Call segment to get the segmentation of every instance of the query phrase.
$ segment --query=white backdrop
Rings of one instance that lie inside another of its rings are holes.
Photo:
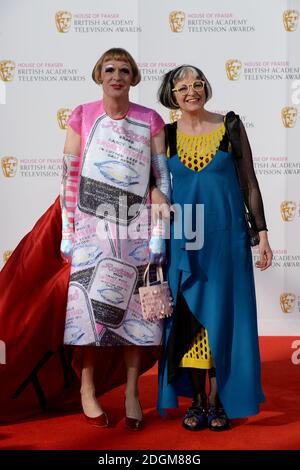
[[[58,195],[62,153],[65,136],[64,122],[70,111],[78,104],[99,99],[101,91],[91,80],[91,71],[96,61],[106,49],[119,46],[128,49],[139,64],[142,71],[143,80],[131,93],[131,100],[156,109],[167,121],[171,120],[169,112],[157,103],[156,95],[161,75],[178,64],[189,63],[197,66],[203,70],[213,87],[213,98],[208,104],[208,109],[224,113],[232,109],[242,117],[252,146],[255,166],[264,200],[270,240],[274,253],[274,266],[266,272],[255,272],[256,280],[260,335],[300,335],[300,294],[299,277],[300,255],[299,237],[300,217],[299,177],[300,173],[299,146],[300,118],[296,116],[300,99],[300,26],[298,22],[300,2],[281,0],[200,0],[139,0],[0,0],[0,96],[1,136],[0,151],[1,165],[0,246],[1,266],[18,243]]]

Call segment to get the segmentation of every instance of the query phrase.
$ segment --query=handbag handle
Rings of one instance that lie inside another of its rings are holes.
[[[143,278],[144,280],[144,286],[150,286],[149,271],[151,263],[148,263],[148,264],[145,270]],[[162,284],[164,281],[163,271],[161,266],[156,266],[156,274],[157,278]]]

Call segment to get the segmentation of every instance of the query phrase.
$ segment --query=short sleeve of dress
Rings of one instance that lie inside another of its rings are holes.
[[[162,128],[164,128],[164,122],[160,115],[156,112],[157,111],[152,110],[151,115],[151,119],[150,123],[151,127],[151,137],[153,137],[157,135]]]
[[[68,125],[78,134],[81,134],[82,122],[82,105],[78,105],[73,111],[68,121]]]

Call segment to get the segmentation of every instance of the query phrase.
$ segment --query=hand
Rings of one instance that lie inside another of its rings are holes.
[[[149,262],[156,265],[160,266],[166,262],[166,246],[165,239],[158,236],[152,236],[149,243]]]
[[[63,237],[60,247],[61,253],[64,259],[69,262],[72,255],[73,247],[73,243],[71,239],[64,239]]]
[[[156,224],[157,221],[162,218],[162,219],[169,220],[170,218],[170,203],[163,193],[155,186],[154,185],[151,189],[151,212],[153,224]]]
[[[260,269],[261,271],[265,270],[270,267],[272,263],[273,253],[270,247],[268,240],[267,231],[263,231],[259,232],[260,239],[259,248],[260,260],[255,263],[256,267]]]

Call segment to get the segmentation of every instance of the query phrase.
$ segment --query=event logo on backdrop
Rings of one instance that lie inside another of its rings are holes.
[[[300,175],[300,161],[289,161],[288,156],[261,156],[257,155],[253,157],[253,161],[256,175],[265,176],[277,176]]]
[[[48,158],[28,158],[20,159],[20,165],[19,174],[21,177],[32,178],[51,177],[60,178],[62,173],[62,159],[52,158]]]
[[[156,62],[152,61],[154,62],[147,62],[139,63],[137,64],[140,70],[143,82],[149,82],[153,81],[158,82],[162,79],[162,76],[170,70],[178,66],[177,65],[177,64],[173,62]]]
[[[21,177],[61,177],[62,171],[62,159],[44,158],[26,158],[18,159],[12,156],[6,156],[1,158],[1,164],[3,175],[7,178],[11,178],[16,176],[18,169],[18,175]]]
[[[70,12],[66,11],[59,11],[55,13],[55,20],[57,31],[60,33],[65,33],[69,31],[72,23],[72,15]]]
[[[10,60],[1,60],[0,63],[0,79],[5,82],[10,82],[13,80],[16,67],[16,65],[14,61]]]
[[[68,128],[67,122],[72,112],[72,110],[68,108],[59,108],[57,112],[57,119],[60,129],[65,130]]]
[[[20,82],[30,83],[47,82],[58,82],[62,83],[67,82],[82,82],[86,80],[86,76],[75,66],[69,66],[63,63],[59,62],[33,62],[30,61],[26,62],[21,62],[17,64],[17,77]]]
[[[241,77],[248,81],[273,80],[271,81],[294,80],[300,80],[300,67],[292,65],[288,61],[278,60],[254,60],[243,62],[239,59],[228,59],[225,63],[227,78],[232,81],[237,81]]]
[[[297,206],[296,202],[292,201],[286,201],[288,200],[281,202],[280,210],[282,218],[284,222],[290,222],[294,220],[296,214]]]
[[[180,118],[182,113],[181,112],[179,109],[174,109],[176,110],[170,110],[169,114],[169,118],[171,123],[178,121]]]
[[[3,252],[3,263],[5,264],[13,252],[12,250],[7,250]]]
[[[297,108],[288,106],[282,108],[281,113],[282,121],[285,128],[292,128],[295,126],[297,118],[297,114],[298,114]]]
[[[89,12],[81,13],[72,13],[68,11],[57,11],[55,14],[55,20],[56,28],[59,33],[66,33],[73,30],[76,33],[138,33],[142,32],[142,28],[137,22],[135,18],[123,17],[118,13],[114,12],[102,13]]]
[[[283,13],[283,21],[284,27],[287,32],[292,32],[296,31],[298,24],[299,17],[299,13],[298,11],[293,9],[288,9],[290,10],[285,10]]]
[[[15,176],[17,172],[18,160],[16,157],[10,156],[6,156],[1,158],[1,165],[3,173],[5,177],[10,178]]]
[[[239,79],[240,77],[241,72],[242,68],[242,63],[240,60],[236,59],[230,59],[226,61],[225,66],[226,71],[228,79],[232,81],[235,81]]]
[[[169,21],[170,27],[172,32],[176,32],[177,33],[182,32],[185,24],[185,13],[182,11],[171,11],[169,15]]]
[[[287,314],[293,312],[295,306],[296,300],[296,295],[293,293],[284,293],[280,295],[280,304],[282,312]]]
[[[234,13],[229,11],[211,12],[191,12],[187,13],[180,10],[174,10],[169,13],[169,23],[171,31],[179,34],[185,30],[189,33],[251,33],[255,31],[255,25],[249,23],[248,17],[239,17]]]

